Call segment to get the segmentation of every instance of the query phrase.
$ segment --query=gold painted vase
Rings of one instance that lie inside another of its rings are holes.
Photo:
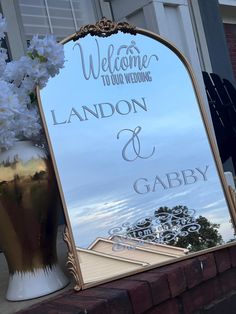
[[[64,287],[69,282],[58,265],[57,258],[56,246],[58,206],[57,207],[58,196],[58,192],[51,163],[43,149],[36,147],[29,141],[18,141],[11,150],[0,153],[0,247],[5,255],[9,270],[9,280],[6,298],[13,301],[30,299],[51,293]]]

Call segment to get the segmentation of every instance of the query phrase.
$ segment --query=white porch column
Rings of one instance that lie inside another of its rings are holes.
[[[10,50],[12,58],[14,59],[18,59],[23,55],[25,54],[26,46],[26,42],[23,30],[23,26],[21,20],[21,15],[20,17],[18,2],[15,0],[1,0],[0,3],[2,8],[3,14],[6,19],[7,23],[7,36]]]

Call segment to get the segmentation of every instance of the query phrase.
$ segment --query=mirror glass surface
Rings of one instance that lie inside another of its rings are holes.
[[[85,253],[84,249],[98,253],[105,258],[113,257],[112,262],[122,261],[129,263],[126,270],[130,271],[154,264],[162,263],[181,256],[227,242],[234,238],[234,231],[222,185],[206,132],[190,75],[181,59],[168,47],[157,40],[142,34],[133,35],[120,33],[107,37],[87,36],[76,41],[71,40],[65,44],[65,67],[40,92],[42,110],[45,120],[60,181],[68,219],[72,232],[72,238],[79,254]],[[85,266],[81,272],[91,272]],[[95,280],[100,280],[103,276],[99,277],[94,273]],[[89,278],[84,282],[92,282],[93,278]],[[113,270],[112,275],[121,274]]]

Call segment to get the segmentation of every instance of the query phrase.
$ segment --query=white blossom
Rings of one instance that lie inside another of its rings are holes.
[[[41,39],[36,35],[32,38],[28,51],[32,56],[43,56],[46,60],[45,64],[48,72],[51,77],[52,77],[59,73],[59,69],[63,67],[64,61],[64,53],[63,46],[57,43],[53,35],[47,35],[45,38]]]
[[[39,134],[41,127],[41,125],[39,123],[39,118],[37,110],[34,108],[30,110],[29,110],[26,108],[21,108],[20,112],[17,114],[16,115],[16,121],[15,125],[18,130],[20,130],[20,134],[24,137],[29,138],[35,136],[37,136]]]
[[[12,83],[13,84],[17,87],[19,87],[26,74],[26,66],[27,62],[26,57],[21,57],[20,59],[16,61],[12,61],[8,63],[7,64],[4,73],[3,72],[4,78],[5,80]]]
[[[19,106],[18,98],[16,94],[12,91],[11,84],[8,83],[2,80],[0,80],[0,109],[1,117],[11,118],[11,116],[15,114],[13,113],[18,110]],[[5,121],[3,121],[1,119],[0,123]]]
[[[2,80],[0,80],[0,140],[1,148],[7,149],[8,147],[14,143],[15,139],[16,132],[15,129],[15,119],[16,113],[20,111],[19,110],[20,105],[19,104],[17,95],[14,94],[11,88],[10,84]]]
[[[49,35],[42,39],[37,36],[34,36],[27,51],[27,55],[22,57],[18,60],[6,63],[7,55],[5,49],[0,48],[0,150],[10,148],[18,139],[35,137],[40,133],[41,127],[37,107],[33,106],[31,96],[35,94],[35,89],[37,85],[41,88],[45,86],[49,78],[55,76],[63,66],[64,62],[64,56],[63,45],[57,43],[53,36]],[[0,13],[0,44],[6,30],[5,20]]]

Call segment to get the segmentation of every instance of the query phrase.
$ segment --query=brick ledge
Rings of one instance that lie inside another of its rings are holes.
[[[80,292],[68,291],[17,313],[20,314],[53,314],[55,313],[66,314],[74,313],[79,314],[177,314],[187,314],[196,313],[200,314],[235,313],[236,297],[236,245],[204,254],[166,266],[156,268],[151,270],[85,290]],[[226,306],[227,310],[222,311],[222,306]]]

